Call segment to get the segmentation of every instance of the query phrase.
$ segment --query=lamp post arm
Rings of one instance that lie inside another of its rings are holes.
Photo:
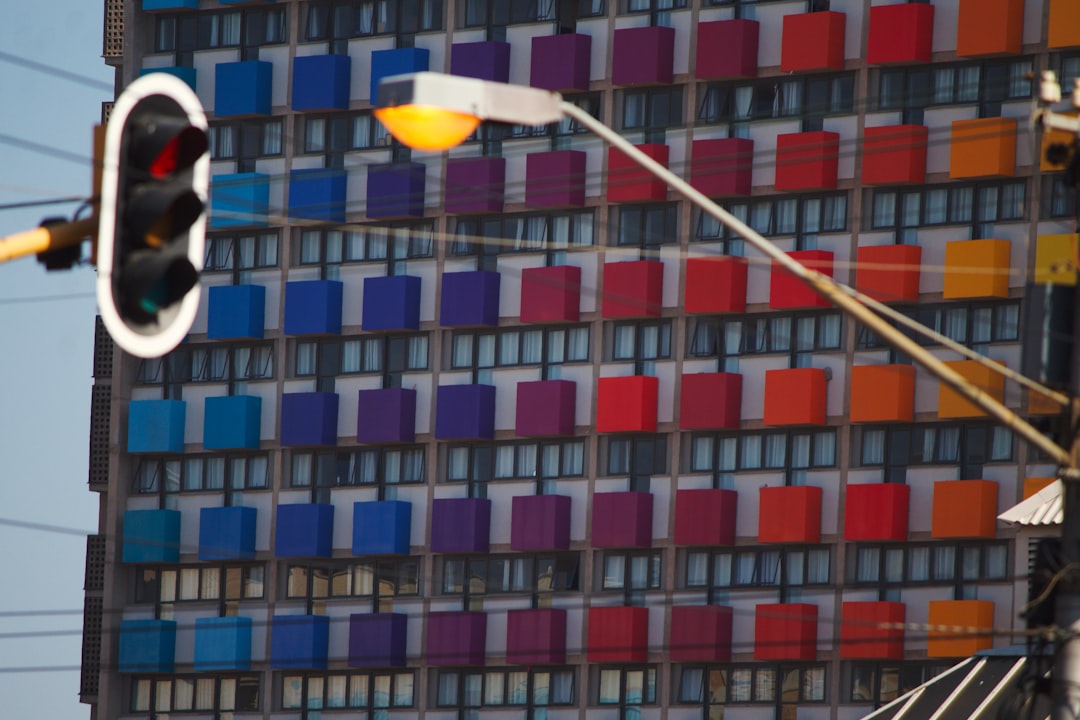
[[[1071,466],[1070,453],[1058,446],[1023,419],[992,397],[975,386],[928,351],[877,315],[832,279],[803,265],[665,167],[648,156],[616,132],[571,103],[563,101],[560,106],[564,113],[628,156],[683,196],[746,240],[756,249],[800,279],[846,314],[865,324],[879,336],[895,348],[905,353],[934,376],[1045,453],[1056,463],[1063,466]]]

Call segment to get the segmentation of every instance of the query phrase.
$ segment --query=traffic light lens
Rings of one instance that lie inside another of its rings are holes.
[[[200,129],[188,124],[171,137],[150,161],[148,170],[152,177],[159,179],[163,179],[180,170],[188,168],[204,154],[208,147],[207,134]],[[149,142],[154,143],[154,135],[152,132],[148,138]],[[173,128],[166,127],[161,128],[167,132]]]

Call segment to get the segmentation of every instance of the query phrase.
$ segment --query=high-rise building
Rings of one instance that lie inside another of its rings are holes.
[[[209,113],[213,173],[201,310],[187,342],[163,359],[142,360],[117,352],[98,328],[89,487],[101,497],[100,532],[88,544],[82,697],[98,720],[149,718],[430,718],[828,720],[855,718],[979,649],[1006,644],[1025,596],[1026,550],[997,518],[1054,471],[1044,458],[666,188],[570,121],[539,128],[489,125],[450,153],[417,153],[392,141],[370,112],[380,78],[427,69],[559,90],[802,260],[1010,367],[1019,366],[1024,283],[1076,254],[1073,196],[1053,174],[1031,129],[1032,73],[1054,68],[1069,89],[1080,72],[1080,11],[1075,0],[304,0],[105,0],[105,53],[121,87],[145,72],[170,72],[193,86]],[[982,366],[928,342],[934,353],[1026,417],[1048,409]],[[924,629],[929,623],[983,630],[954,636]]]

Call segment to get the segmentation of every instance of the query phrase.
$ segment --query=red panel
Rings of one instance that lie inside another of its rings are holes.
[[[809,13],[785,15],[783,19],[781,58],[781,71],[788,72],[843,69],[844,62],[845,13],[833,11],[822,11]]]
[[[709,606],[674,606],[671,611],[670,660],[677,662],[729,662],[731,658],[732,628],[732,607],[711,605]]]
[[[760,543],[820,543],[821,528],[822,488],[814,486],[780,486],[759,488],[759,516],[758,539]]]
[[[777,136],[776,163],[774,186],[777,191],[793,191],[835,189],[837,185],[839,149],[839,133],[824,131],[806,132],[781,134]]]
[[[637,261],[604,263],[602,310],[602,317],[607,318],[634,318],[659,317],[662,305],[663,263],[658,260],[641,260]]]
[[[602,433],[621,432],[656,432],[658,391],[658,378],[650,376],[601,377],[598,382],[597,417],[597,431]]]
[[[692,160],[690,181],[693,186],[704,194],[711,197],[732,196],[746,196],[750,194],[753,163],[753,140],[746,138],[722,138],[718,139],[694,140],[692,144],[691,153]]]
[[[522,322],[548,323],[555,322],[578,322],[580,313],[581,268],[574,266],[553,266],[549,267],[526,268],[521,271],[521,301],[520,318]]]
[[[931,58],[934,12],[934,5],[927,3],[904,4],[871,6],[870,10],[867,61],[871,64],[930,62]]]
[[[807,425],[824,425],[826,420],[826,383],[825,370],[821,368],[766,369],[765,379],[764,426]]]
[[[684,308],[687,313],[741,313],[745,311],[748,270],[746,258],[726,256],[721,257],[689,258],[686,262],[686,271]]]
[[[676,507],[674,541],[676,545],[691,546],[726,546],[734,544],[735,539],[737,492],[733,490],[719,489],[681,489],[676,491]]]
[[[592,546],[599,548],[617,548],[650,547],[652,542],[653,495],[646,492],[616,492],[614,493],[595,493],[592,498],[591,531]]]
[[[887,484],[847,484],[845,504],[844,536],[846,541],[907,541],[910,494],[910,486],[905,484],[889,483]]]
[[[610,147],[608,151],[608,168],[607,201],[615,202],[664,201],[667,196],[667,186],[665,182],[654,175],[618,149]],[[661,165],[667,167],[669,155],[669,147],[664,144],[648,143],[635,146]]]
[[[673,28],[658,26],[623,28],[615,30],[612,55],[612,84],[617,85],[660,84],[671,84],[673,79],[673,65],[675,32]]]
[[[880,302],[910,302],[917,301],[919,296],[921,265],[921,247],[916,245],[886,245],[882,246],[862,246],[857,249],[856,276],[856,289]]]
[[[842,659],[902,659],[904,654],[904,631],[902,626],[905,621],[905,606],[902,602],[843,602],[842,607],[842,618],[840,651]],[[879,626],[886,623],[895,624],[896,628],[884,628]]]
[[[787,604],[758,604],[755,610],[755,638],[754,659],[758,661],[781,660],[799,660],[812,661],[816,659],[817,625],[818,609],[816,605],[801,603]]]
[[[547,152],[531,153],[526,156],[526,168],[525,205],[530,208],[570,207],[582,207],[585,201],[585,181],[586,155],[585,151],[565,150]]]
[[[775,309],[814,307],[830,307],[829,302],[801,280],[793,275],[785,268],[774,262],[771,269],[770,280],[770,308]],[[833,278],[833,252],[818,250],[805,250],[787,253],[793,258],[809,268]]]
[[[928,138],[928,127],[920,125],[866,127],[864,131],[862,170],[863,183],[868,185],[887,184],[924,183],[926,176],[926,161]],[[933,7],[929,5],[902,5],[898,6],[874,6],[879,7]]]
[[[756,77],[758,61],[759,24],[756,20],[738,19],[709,22],[699,22],[698,29],[695,71],[696,78],[706,80]]]
[[[564,664],[566,659],[567,613],[565,609],[533,609],[511,610],[507,611],[507,621],[506,662],[515,665],[551,664]]]
[[[588,610],[587,656],[589,663],[618,663],[623,662],[639,663],[647,661],[648,651],[648,609],[644,607],[593,607]]]
[[[742,375],[735,373],[701,373],[699,374],[683,374],[681,383],[679,423],[682,430],[723,428],[738,429],[741,417]]]

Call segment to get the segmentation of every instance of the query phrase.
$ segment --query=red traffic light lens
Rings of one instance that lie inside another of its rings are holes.
[[[187,126],[169,139],[151,161],[148,169],[152,177],[160,179],[167,177],[179,169],[184,169],[191,166],[207,149],[207,135],[201,130],[192,126]]]

